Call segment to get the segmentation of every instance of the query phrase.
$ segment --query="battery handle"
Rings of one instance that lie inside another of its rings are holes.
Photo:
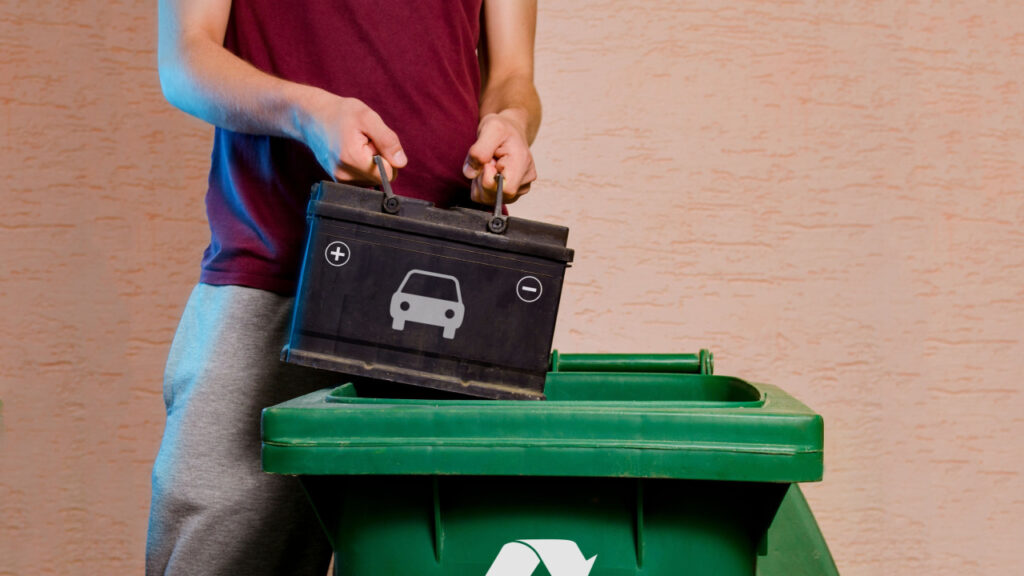
[[[382,210],[387,213],[392,214],[397,214],[401,208],[401,204],[398,196],[393,193],[384,165],[384,161],[380,155],[376,155],[372,158],[378,169],[382,183],[382,189],[384,193],[384,197],[382,201]]]
[[[493,216],[488,222],[487,228],[491,233],[498,234],[502,234],[506,231],[508,224],[508,217],[503,214],[503,182],[504,178],[502,173],[496,174],[497,191]]]
[[[372,158],[378,169],[382,183],[381,187],[384,194],[382,201],[382,211],[391,214],[396,214],[400,211],[401,203],[398,196],[394,194],[391,188],[384,165],[384,161],[380,155],[376,155]],[[500,172],[496,176],[497,191],[493,216],[489,220],[487,224],[488,231],[495,234],[502,234],[508,229],[508,217],[503,214],[503,195],[504,177]]]

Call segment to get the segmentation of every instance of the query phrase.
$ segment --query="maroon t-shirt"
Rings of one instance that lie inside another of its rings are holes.
[[[480,83],[477,55],[481,0],[306,0],[286,2],[279,0],[234,0],[226,33],[225,47],[258,68],[277,77],[325,89],[340,96],[358,98],[374,109],[398,135],[409,162],[393,185],[397,194],[425,199],[443,206],[468,202],[469,183],[462,175],[463,160],[476,137]],[[206,203],[212,239],[204,255],[200,282],[240,285],[289,294],[295,291],[306,233],[305,210],[312,184],[329,178],[306,146],[290,139],[248,135],[216,128]]]

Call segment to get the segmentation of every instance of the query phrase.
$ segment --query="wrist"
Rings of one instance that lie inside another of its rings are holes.
[[[482,117],[480,123],[481,126],[487,121],[492,118],[499,118],[512,124],[525,138],[528,133],[529,121],[529,113],[525,108],[513,107],[509,107],[496,112],[487,114]]]
[[[290,112],[283,128],[284,134],[291,138],[308,144],[309,134],[316,129],[321,112],[330,100],[338,97],[318,88],[299,85],[293,85],[286,88],[289,93],[284,96],[290,104]]]

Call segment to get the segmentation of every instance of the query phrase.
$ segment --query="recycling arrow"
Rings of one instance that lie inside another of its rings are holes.
[[[518,540],[504,545],[485,576],[530,576],[542,561],[551,576],[588,576],[598,555],[586,559],[575,542],[567,540]]]

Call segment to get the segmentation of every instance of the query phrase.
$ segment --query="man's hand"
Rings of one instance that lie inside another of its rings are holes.
[[[496,202],[496,174],[500,172],[504,175],[503,198],[504,203],[511,203],[528,192],[537,175],[526,134],[525,111],[510,109],[497,113],[486,114],[480,121],[477,140],[469,150],[463,169],[464,175],[473,180],[471,188],[471,199],[478,203],[492,205]]]
[[[359,99],[345,98],[322,92],[304,107],[304,118],[300,121],[302,140],[313,152],[318,162],[331,177],[337,181],[359,184],[378,184],[382,181],[372,157],[378,154],[383,157],[389,181],[395,178],[397,169],[406,166],[407,160],[398,137],[383,121],[380,116]]]
[[[159,16],[158,64],[162,89],[169,102],[186,112],[217,126],[236,132],[292,138],[303,142],[312,150],[321,166],[335,180],[364,184],[381,183],[372,159],[379,152],[385,160],[388,177],[393,179],[395,170],[407,164],[397,137],[373,110],[357,99],[342,98],[317,88],[283,80],[262,72],[223,47],[232,0],[159,0]]]
[[[536,135],[541,115],[541,106],[533,81],[533,50],[536,22],[536,0],[507,1],[499,0],[484,0],[481,39],[478,51],[481,68],[482,87],[477,141],[470,148],[463,170],[465,176],[472,180],[471,199],[477,203],[494,204],[496,199],[496,174],[500,171],[504,175],[503,201],[509,204],[528,192],[537,175],[529,145]]]

